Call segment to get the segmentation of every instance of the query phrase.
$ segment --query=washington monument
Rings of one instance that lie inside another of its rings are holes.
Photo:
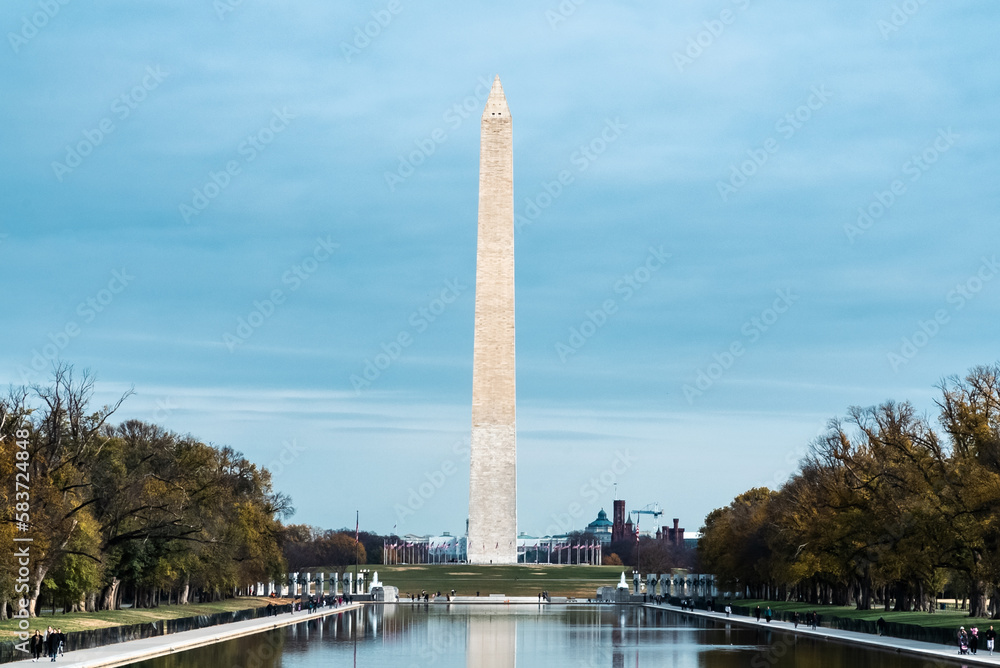
[[[475,564],[517,564],[515,382],[513,152],[511,116],[498,75],[494,81],[482,116],[481,137],[473,375],[469,521],[467,550],[469,562]]]

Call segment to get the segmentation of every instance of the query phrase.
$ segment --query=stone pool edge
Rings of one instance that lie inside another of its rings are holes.
[[[757,622],[752,618],[740,616],[731,616],[727,618],[724,613],[695,610],[683,610],[678,606],[648,603],[639,605],[645,608],[672,612],[727,623],[733,623],[752,628],[768,627],[786,633],[834,641],[846,644],[862,645],[883,651],[903,653],[924,658],[930,658],[951,663],[983,665],[1000,665],[1000,652],[993,654],[959,655],[957,648],[927,642],[897,638],[889,636],[878,636],[852,631],[820,627],[814,630],[800,622],[798,629],[790,622]]]
[[[112,668],[150,659],[263,632],[362,608],[365,603],[357,602],[333,608],[321,608],[314,612],[283,613],[275,617],[267,617],[236,622],[122,643],[117,643],[76,651],[61,657],[56,663],[66,668]],[[4,665],[20,665],[33,662],[30,657],[23,660],[12,662]],[[43,657],[42,661],[49,664],[48,657]]]

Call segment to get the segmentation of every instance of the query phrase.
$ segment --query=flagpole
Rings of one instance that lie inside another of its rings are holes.
[[[359,557],[359,511],[356,510],[356,541],[355,558],[354,589],[357,590],[358,567]]]

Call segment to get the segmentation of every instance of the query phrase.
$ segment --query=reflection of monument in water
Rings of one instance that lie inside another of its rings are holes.
[[[511,117],[498,75],[494,80],[481,121],[481,140],[474,342],[469,515],[467,550],[469,562],[475,564],[517,564],[516,491],[515,368],[514,283],[514,233],[512,131]]]
[[[468,617],[468,630],[466,650],[466,668],[515,668],[516,661],[517,616],[508,614],[473,614]]]

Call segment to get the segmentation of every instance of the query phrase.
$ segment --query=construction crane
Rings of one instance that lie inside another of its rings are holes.
[[[651,515],[654,519],[655,523],[655,528],[653,535],[659,530],[659,517],[664,513],[658,503],[652,503],[641,509],[629,511],[631,515],[637,516],[643,514]],[[639,517],[636,517],[636,524],[638,527]]]

